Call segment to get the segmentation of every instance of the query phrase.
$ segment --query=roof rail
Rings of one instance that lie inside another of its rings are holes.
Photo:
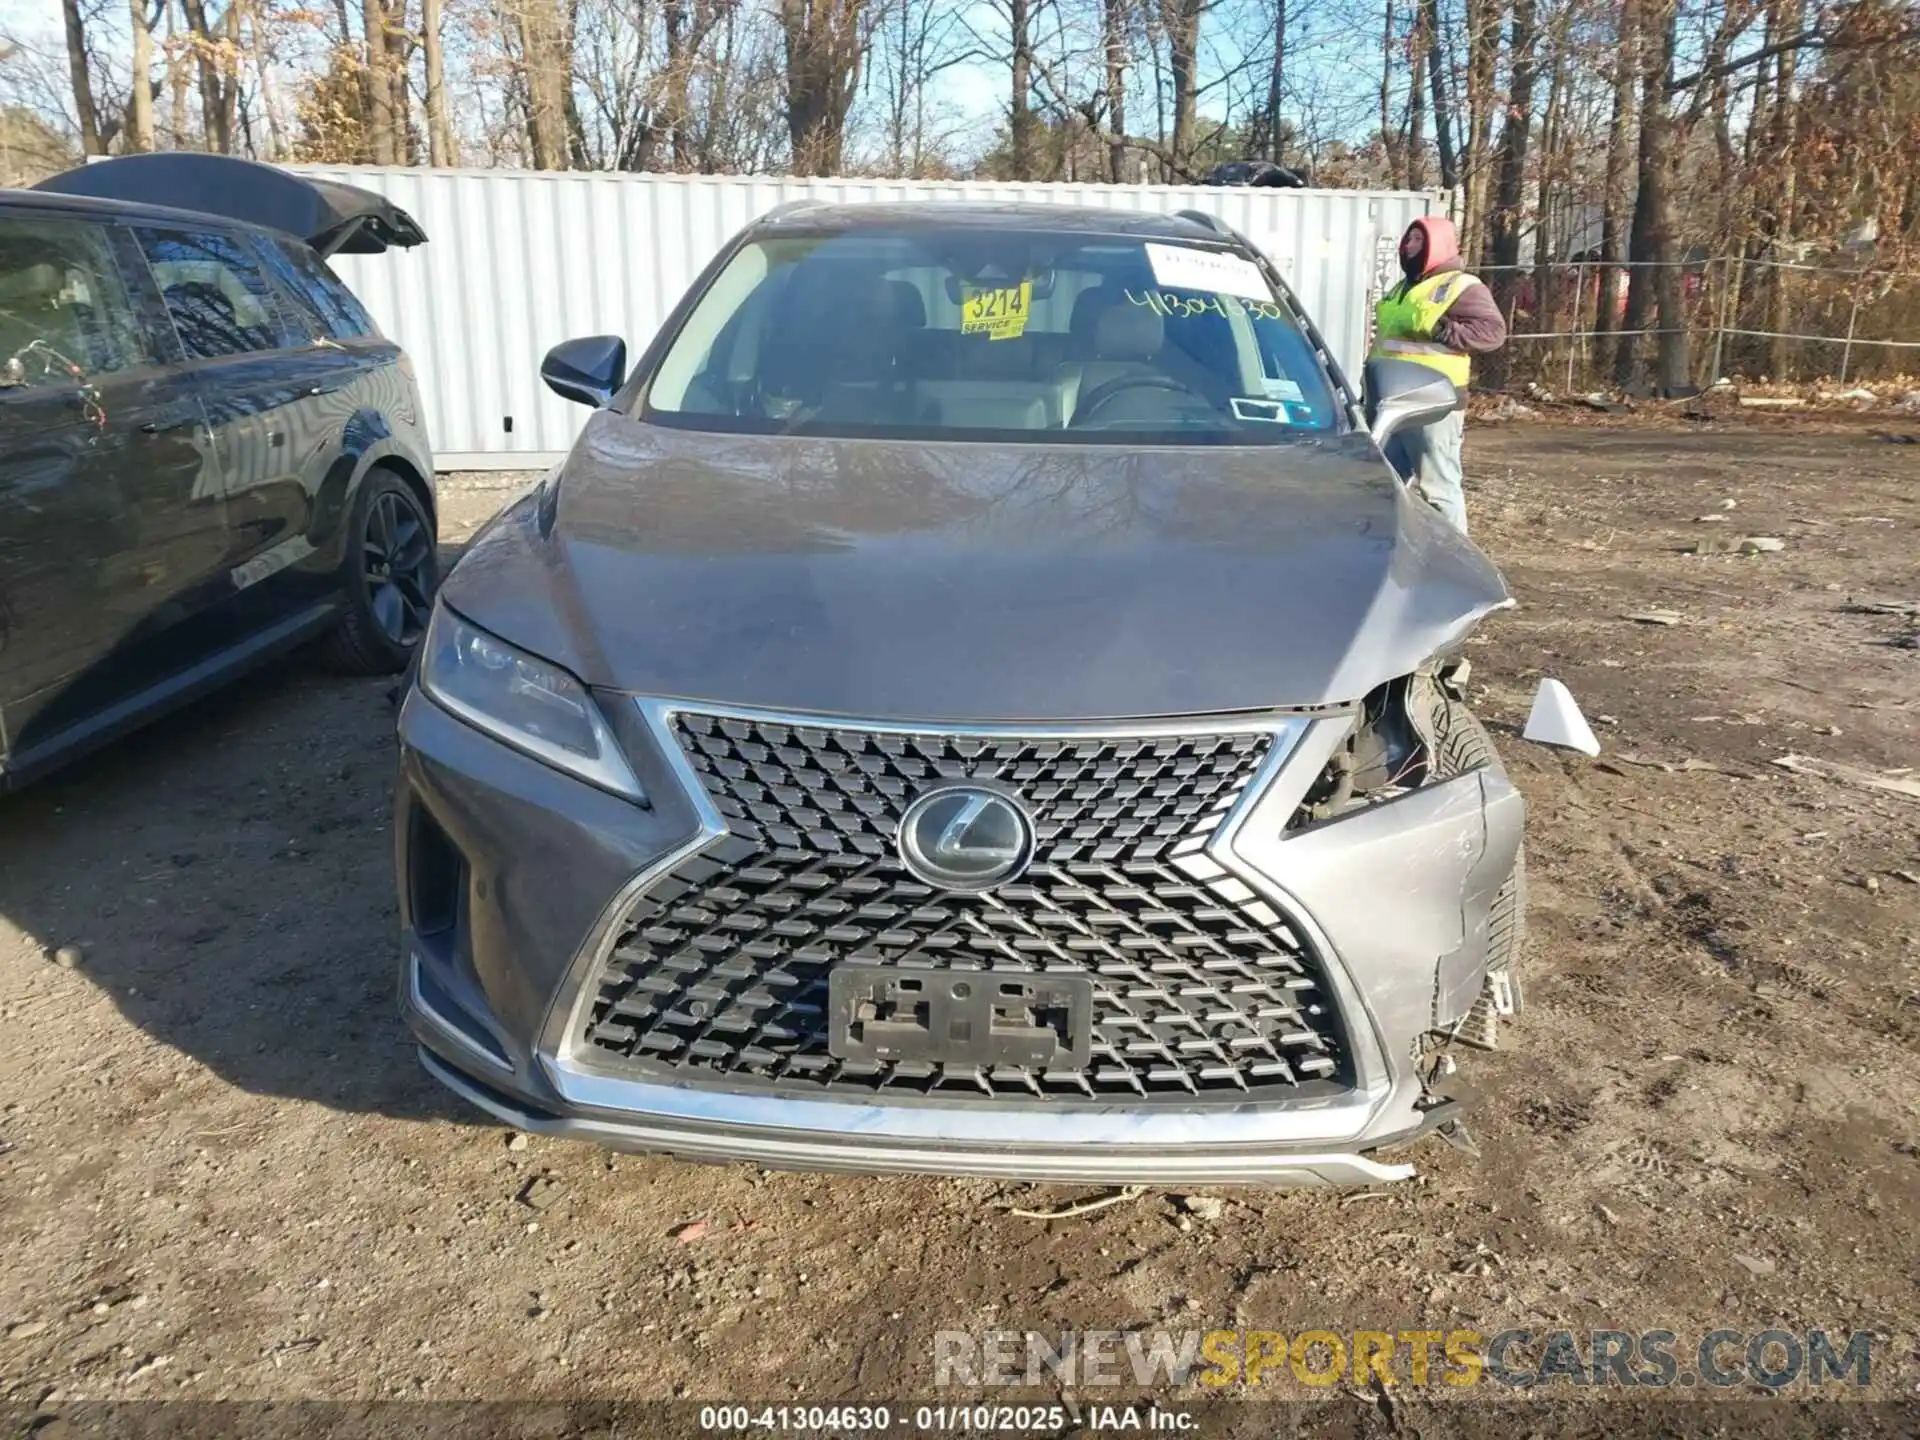
[[[812,197],[804,197],[797,199],[781,202],[758,217],[756,223],[780,219],[801,211],[824,206],[828,202]]]
[[[1182,218],[1198,224],[1226,238],[1238,238],[1236,233],[1228,223],[1218,216],[1210,212],[1191,208],[1178,211],[1177,218]]]

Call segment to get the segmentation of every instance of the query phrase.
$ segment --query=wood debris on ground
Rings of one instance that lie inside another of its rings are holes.
[[[1770,762],[1775,766],[1793,773],[1820,777],[1920,800],[1920,779],[1914,779],[1905,771],[1881,773],[1842,763],[1789,753]]]

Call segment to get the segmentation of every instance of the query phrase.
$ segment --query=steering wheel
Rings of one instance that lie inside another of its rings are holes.
[[[1098,385],[1081,397],[1075,408],[1071,424],[1077,426],[1088,420],[1096,410],[1117,396],[1131,389],[1154,389],[1174,392],[1202,398],[1193,388],[1168,375],[1143,373],[1117,376]]]

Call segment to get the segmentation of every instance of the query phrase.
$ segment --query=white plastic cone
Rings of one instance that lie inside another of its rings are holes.
[[[1596,736],[1566,686],[1556,679],[1544,679],[1539,686],[1523,735],[1526,740],[1577,750],[1590,756],[1598,756],[1601,748]]]

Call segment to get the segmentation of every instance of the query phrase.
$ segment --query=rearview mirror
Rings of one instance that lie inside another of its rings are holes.
[[[1378,357],[1367,360],[1363,372],[1366,417],[1374,444],[1384,447],[1396,433],[1429,425],[1458,409],[1464,402],[1463,394],[1453,383],[1430,366],[1408,360]]]
[[[607,404],[626,379],[626,346],[621,336],[601,335],[566,340],[549,350],[540,367],[541,378],[553,392],[565,399],[597,408]]]

